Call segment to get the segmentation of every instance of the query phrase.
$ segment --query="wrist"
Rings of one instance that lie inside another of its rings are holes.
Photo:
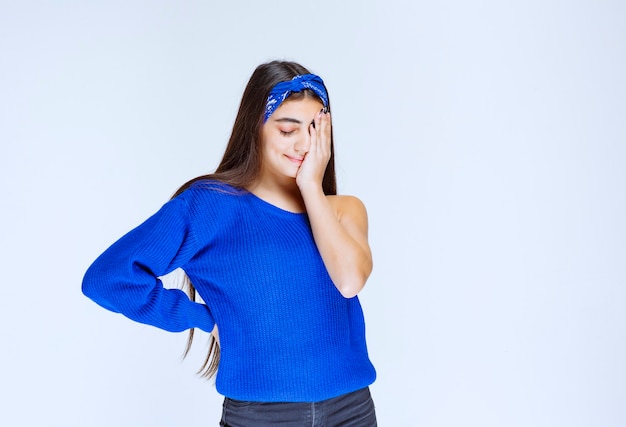
[[[315,196],[317,195],[324,196],[324,192],[321,183],[315,182],[304,182],[302,183],[298,183],[298,187],[303,197],[310,196]]]

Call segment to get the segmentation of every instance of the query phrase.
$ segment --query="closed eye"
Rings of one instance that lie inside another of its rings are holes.
[[[286,136],[288,136],[294,133],[295,132],[294,130],[288,131],[286,131],[280,130],[281,135]]]

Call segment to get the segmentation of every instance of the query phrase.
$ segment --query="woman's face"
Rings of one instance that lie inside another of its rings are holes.
[[[295,100],[285,100],[261,128],[262,155],[261,180],[268,179],[284,180],[286,178],[295,178],[299,168],[310,145],[310,127],[314,118],[323,108],[321,101],[316,98],[306,98]]]

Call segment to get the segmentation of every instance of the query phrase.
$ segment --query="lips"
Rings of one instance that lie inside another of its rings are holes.
[[[285,155],[291,162],[299,165],[300,164],[301,164],[304,159],[304,157],[294,157],[287,155]]]

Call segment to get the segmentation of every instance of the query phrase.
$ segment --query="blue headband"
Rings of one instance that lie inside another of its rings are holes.
[[[296,92],[300,92],[306,89],[312,90],[321,100],[324,107],[328,107],[328,96],[322,80],[320,77],[314,74],[296,75],[292,80],[280,82],[273,87],[267,99],[264,118],[265,123],[271,115],[290,94]]]

